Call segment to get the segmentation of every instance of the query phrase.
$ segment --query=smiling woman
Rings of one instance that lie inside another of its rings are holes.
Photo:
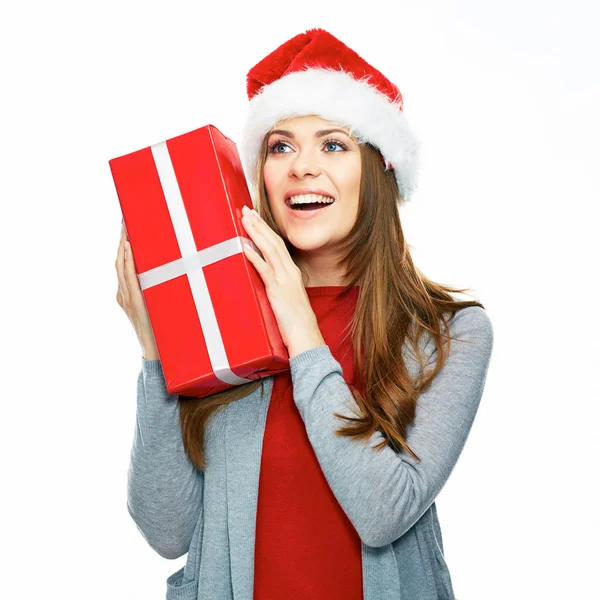
[[[178,395],[175,410],[169,402],[159,361],[144,361],[138,388],[138,427],[129,475],[129,511],[152,546],[170,559],[189,552],[186,566],[167,579],[167,599],[259,600],[284,597],[317,600],[379,600],[403,597],[455,600],[434,501],[454,469],[473,424],[483,391],[493,343],[492,323],[480,301],[454,299],[453,294],[467,291],[433,282],[414,265],[402,228],[399,207],[410,199],[416,187],[417,145],[402,112],[403,100],[398,87],[328,32],[315,28],[292,38],[249,70],[247,81],[250,109],[241,144],[242,160],[257,212],[246,210],[242,224],[260,252],[245,249],[245,255],[262,279],[289,356],[290,370],[200,399]]]
[[[264,183],[269,204],[278,232],[293,246],[296,263],[310,270],[310,260],[305,260],[309,254],[319,249],[322,258],[336,253],[338,245],[347,237],[354,225],[358,211],[361,171],[361,155],[358,143],[345,130],[332,128],[332,124],[316,115],[293,118],[280,123],[267,137],[267,153],[263,169]],[[329,284],[342,284],[342,278],[337,273],[321,273],[319,278]],[[319,280],[315,272],[311,281],[306,281],[306,286],[316,286]],[[298,206],[308,207],[298,211]]]

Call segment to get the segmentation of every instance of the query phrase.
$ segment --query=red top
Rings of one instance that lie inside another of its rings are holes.
[[[311,445],[302,419],[293,398],[290,371],[274,375],[274,384],[268,412],[263,442],[258,499],[255,553],[254,600],[363,600],[361,550],[360,538],[328,485]],[[357,285],[343,300],[334,297],[345,288],[339,286],[305,288],[321,332],[334,357],[341,364],[345,381],[354,385],[353,348],[349,334],[346,343],[341,343],[345,327],[353,313],[358,295]],[[362,393],[360,382],[356,382],[357,389]],[[341,427],[345,423],[338,419]]]

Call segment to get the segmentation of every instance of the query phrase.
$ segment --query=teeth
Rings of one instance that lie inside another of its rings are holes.
[[[289,200],[291,205],[292,204],[312,203],[316,202],[330,204],[335,201],[331,198],[316,194],[303,194],[305,195],[292,196]]]

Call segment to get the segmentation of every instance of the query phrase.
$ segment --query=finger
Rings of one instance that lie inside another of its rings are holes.
[[[131,250],[131,247],[129,246],[125,253],[125,265],[124,274],[126,279],[129,292],[132,296],[135,295],[141,294],[141,289],[135,268],[135,264]]]
[[[128,286],[125,277],[125,264],[124,247],[123,240],[121,240],[118,251],[117,256],[115,263],[119,285],[119,289],[122,295],[124,303],[129,303],[130,297]]]
[[[273,270],[260,256],[253,248],[245,243],[242,244],[245,254],[259,273],[265,285],[270,285],[273,274]]]
[[[278,237],[267,224],[258,220],[259,219],[248,216],[241,221],[256,244],[262,252],[266,260],[271,266],[276,273],[285,270],[285,266],[288,261],[281,251],[282,249],[280,245],[277,241]],[[287,254],[287,248],[284,249]]]
[[[250,248],[263,260],[265,259],[262,252],[255,240],[254,237],[258,235],[256,232],[255,233],[249,225],[246,232],[248,236],[248,241],[244,240],[245,242],[250,244]]]
[[[283,238],[279,235],[262,219],[257,215],[253,220],[255,223],[255,228],[266,236],[272,240],[273,244],[281,259],[283,265],[291,266],[295,266]]]

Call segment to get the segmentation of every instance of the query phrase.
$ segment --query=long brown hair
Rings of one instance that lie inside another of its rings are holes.
[[[448,325],[450,320],[458,310],[471,306],[485,307],[475,300],[456,300],[449,294],[466,292],[469,288],[457,289],[431,281],[414,265],[402,230],[398,207],[403,201],[399,194],[393,171],[386,171],[378,150],[369,144],[361,144],[361,177],[358,215],[354,226],[344,242],[338,267],[345,265],[345,274],[348,282],[338,297],[345,296],[355,284],[360,286],[355,312],[345,331],[346,336],[351,335],[354,348],[354,367],[364,385],[364,398],[354,386],[348,386],[359,409],[356,419],[336,414],[351,423],[335,431],[337,435],[351,437],[365,444],[376,431],[381,432],[384,438],[374,449],[381,450],[388,444],[397,453],[405,451],[416,459],[421,460],[406,444],[407,427],[415,420],[418,396],[429,387],[448,356],[449,343]],[[247,396],[264,384],[264,378],[201,399],[179,395],[180,421],[185,450],[191,461],[201,470],[205,471],[204,436],[205,426],[212,415],[226,405]],[[277,234],[281,235],[271,212],[264,184],[263,169],[267,154],[267,135],[264,139],[257,167],[258,195],[255,207],[260,216]],[[434,368],[425,373],[425,361],[417,342],[427,330],[436,343],[437,358]],[[420,366],[420,372],[413,381],[398,350],[407,342]],[[290,255],[294,259],[294,247],[285,240]],[[305,283],[308,275],[303,271]]]

